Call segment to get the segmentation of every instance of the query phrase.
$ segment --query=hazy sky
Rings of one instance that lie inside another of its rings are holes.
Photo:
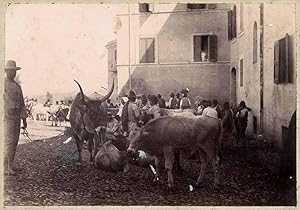
[[[6,59],[14,59],[22,69],[18,72],[24,94],[24,96],[36,94],[45,94],[47,90],[51,93],[57,92],[61,93],[73,91],[78,89],[72,79],[77,79],[86,91],[94,91],[99,89],[100,85],[107,87],[107,50],[104,45],[115,38],[113,22],[115,15],[121,11],[127,5],[89,4],[53,4],[27,5],[17,4],[9,6],[6,12]]]

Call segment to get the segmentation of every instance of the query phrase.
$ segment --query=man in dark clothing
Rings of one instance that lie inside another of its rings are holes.
[[[245,134],[247,126],[248,118],[248,112],[252,110],[251,109],[247,107],[244,101],[241,101],[239,105],[237,115],[236,115],[238,123],[238,127],[237,128],[238,132],[238,136],[237,143],[242,140],[243,142],[244,147],[246,147],[247,140]]]
[[[221,114],[222,116],[221,109],[218,104],[218,102],[215,98],[212,102],[212,107],[216,110],[218,114],[218,118],[222,119],[220,118],[222,118]]]
[[[27,114],[22,91],[21,86],[14,80],[16,76],[16,71],[22,69],[16,66],[16,62],[12,60],[8,60],[6,64],[5,69],[6,77],[4,83],[4,169],[5,175],[15,175],[17,170],[13,168],[13,164],[18,144],[19,140],[21,121],[22,119],[23,124],[23,128],[26,129],[27,125],[26,119],[28,115]]]
[[[157,95],[159,108],[166,108],[166,106],[165,99],[159,94]]]
[[[170,107],[168,108],[172,109],[176,109],[177,104],[178,102],[176,98],[175,97],[174,93],[171,93],[170,96],[171,97],[169,101],[170,106],[169,104]]]

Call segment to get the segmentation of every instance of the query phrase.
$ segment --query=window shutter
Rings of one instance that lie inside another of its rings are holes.
[[[154,63],[155,61],[155,50],[154,39],[147,39],[147,63]]]
[[[215,9],[216,8],[216,4],[208,4],[208,9]]]
[[[286,68],[285,66],[286,74],[286,82],[292,82],[292,67],[290,66],[289,49],[289,36],[290,35],[286,34],[285,39],[285,62]]]
[[[228,11],[228,40],[231,40],[232,38],[232,11],[230,11],[232,10]]]
[[[154,10],[154,4],[148,4],[149,10],[151,12],[155,11]]]
[[[280,83],[279,66],[279,43],[277,40],[274,45],[274,82],[275,84],[279,84]]]
[[[236,38],[237,34],[236,25],[236,6],[233,7],[232,18],[232,38]]]
[[[283,38],[279,40],[279,79],[280,77],[279,82],[282,83],[286,83],[287,81],[287,71],[288,65],[287,67],[286,52],[286,42],[285,38]]]
[[[213,62],[217,61],[217,37],[216,35],[212,35],[210,36],[209,37],[209,61]]]
[[[194,47],[194,61],[199,62],[197,61],[201,61],[201,36],[195,36],[193,37],[194,41],[193,39]]]
[[[146,39],[140,39],[139,46],[140,64],[141,63],[146,63],[147,61],[146,48],[147,50],[146,46],[147,48],[146,44],[147,45]]]

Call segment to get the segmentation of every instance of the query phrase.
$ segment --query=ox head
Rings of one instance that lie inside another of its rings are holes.
[[[81,86],[76,80],[74,80],[77,84],[79,88],[80,92],[80,97],[79,101],[76,105],[80,112],[81,112],[85,127],[86,130],[90,133],[94,133],[95,128],[99,126],[100,125],[106,125],[106,117],[107,113],[106,112],[106,108],[101,104],[105,101],[110,97],[113,91],[114,87],[114,80],[112,86],[109,92],[104,96],[95,97],[91,98],[85,95]]]
[[[127,153],[128,155],[132,155],[136,154],[139,149],[140,149],[143,144],[145,140],[149,135],[149,132],[146,132],[143,127],[135,127],[130,133],[127,139],[128,144],[130,144],[127,147]]]

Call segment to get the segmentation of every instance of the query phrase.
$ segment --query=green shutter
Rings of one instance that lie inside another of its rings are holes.
[[[210,35],[209,38],[208,42],[210,43],[208,43],[209,47],[209,61],[212,62],[216,62],[217,60],[217,36],[215,35]]]
[[[279,43],[277,40],[274,44],[274,82],[275,84],[279,84],[280,83],[279,64]]]

